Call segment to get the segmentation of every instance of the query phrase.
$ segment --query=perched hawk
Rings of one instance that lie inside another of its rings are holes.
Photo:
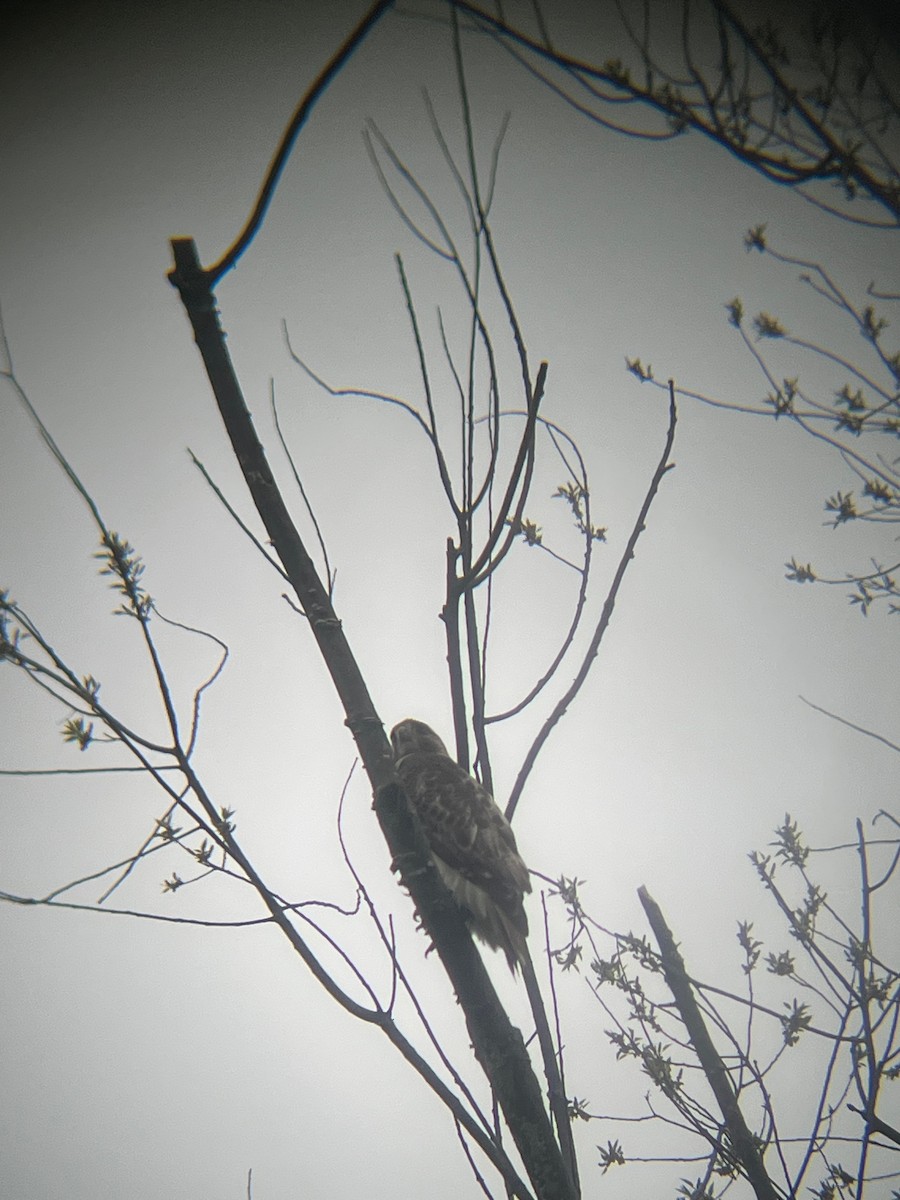
[[[524,893],[532,891],[528,871],[519,854],[511,826],[488,792],[450,757],[441,739],[423,722],[407,718],[392,729],[391,739],[398,776],[422,824],[435,863],[446,886],[465,913],[472,932],[491,947],[503,950],[513,973],[524,958],[528,926],[523,904]]]

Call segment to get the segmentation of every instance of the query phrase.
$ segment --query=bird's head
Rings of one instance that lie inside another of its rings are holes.
[[[395,725],[390,735],[395,763],[411,753],[420,753],[437,754],[449,757],[446,747],[436,733],[424,722],[412,718],[408,718]]]

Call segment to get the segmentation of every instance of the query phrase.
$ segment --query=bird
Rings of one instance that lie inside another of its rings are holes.
[[[523,896],[532,890],[528,869],[520,856],[511,825],[488,791],[453,760],[439,736],[426,723],[409,717],[395,726],[390,734],[396,771],[408,798],[417,813],[438,872],[467,919],[470,930],[492,949],[502,950],[514,975],[527,956],[528,925]]]

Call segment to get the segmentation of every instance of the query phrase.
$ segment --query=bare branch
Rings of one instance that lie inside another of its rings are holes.
[[[506,806],[507,819],[512,820],[527,779],[542,748],[550,734],[580,690],[588,675],[612,615],[618,593],[628,566],[634,555],[636,544],[645,527],[646,518],[664,476],[675,465],[669,461],[674,439],[677,415],[674,394],[674,384],[670,382],[669,422],[664,448],[605,600],[601,615],[579,669],[566,691],[544,723],[528,752],[516,779]]]

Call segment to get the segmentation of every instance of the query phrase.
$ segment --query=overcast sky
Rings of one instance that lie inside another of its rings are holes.
[[[205,700],[197,765],[217,803],[235,809],[239,836],[277,892],[352,906],[355,893],[336,839],[337,806],[355,751],[307,629],[281,597],[281,583],[223,511],[187,456],[189,446],[248,521],[253,521],[177,295],[166,281],[171,236],[194,236],[204,263],[218,259],[242,225],[284,125],[302,93],[364,9],[361,3],[81,4],[12,19],[0,86],[0,303],[18,377],[105,516],[144,556],[147,586],[165,615],[212,632],[231,647],[229,666]],[[893,797],[896,775],[890,751],[805,707],[805,698],[897,740],[896,628],[881,611],[863,620],[838,589],[799,587],[783,579],[792,554],[836,576],[886,551],[870,529],[826,529],[822,498],[857,482],[830,452],[785,426],[682,403],[675,451],[589,683],[538,761],[515,818],[521,853],[534,870],[586,879],[584,900],[607,927],[646,932],[635,888],[645,883],[663,907],[696,974],[738,984],[737,920],[778,928],[746,857],[790,811],[815,845],[845,841]],[[239,1200],[252,1167],[254,1200],[293,1196],[456,1197],[476,1190],[446,1114],[379,1035],[338,1010],[271,929],[218,929],[1,905],[0,1046],[7,1099],[0,1117],[0,1192],[14,1200]],[[425,439],[407,415],[369,400],[328,397],[290,361],[281,333],[327,382],[422,400],[394,254],[401,251],[437,364],[436,304],[463,329],[456,281],[404,229],[373,172],[360,132],[372,117],[463,232],[460,198],[435,146],[420,92],[425,84],[455,150],[463,145],[446,28],[398,14],[387,17],[320,103],[290,162],[261,235],[216,291],[231,351],[262,436],[289,487],[267,404],[273,378],[284,428],[338,569],[336,604],[385,726],[417,715],[451,738],[441,622],[444,541],[453,530]],[[509,109],[493,214],[497,242],[534,364],[550,362],[544,412],[576,438],[589,466],[594,521],[608,527],[589,600],[596,615],[665,440],[665,397],[625,373],[625,355],[652,362],[655,374],[741,403],[758,403],[766,389],[722,308],[736,293],[813,339],[844,336],[792,273],[742,249],[744,229],[766,220],[774,245],[825,262],[850,292],[896,286],[896,236],[837,223],[695,138],[652,146],[602,131],[556,101],[493,48],[466,43],[476,135],[483,163]],[[160,707],[131,623],[110,616],[114,598],[98,575],[92,522],[9,389],[4,389],[0,443],[0,578],[77,671],[101,679],[107,704],[148,734],[162,730]],[[0,778],[0,891],[34,897],[134,854],[165,805],[149,781],[130,776]],[[490,709],[511,706],[541,673],[575,596],[574,573],[521,544],[497,588]],[[395,881],[359,771],[344,802],[347,846],[461,1062],[466,1056],[457,1007]],[[9,669],[0,676],[0,765],[7,770],[120,763],[113,748],[63,746],[63,711]],[[569,1086],[597,1112],[642,1112],[643,1083],[616,1064],[582,977],[561,983],[571,1020]],[[147,861],[109,903],[172,915],[236,921],[261,915],[249,888],[218,878],[164,897],[162,879],[191,868],[173,853]],[[555,490],[566,474],[546,442],[527,513],[563,555],[578,551]],[[159,636],[182,712],[216,660],[211,643],[169,629]],[[600,1177],[593,1145],[624,1135],[620,1126],[580,1125],[587,1196],[642,1197],[648,1178],[637,1165]],[[495,734],[494,780],[501,803],[555,694]],[[390,975],[362,918],[333,926],[387,992]],[[526,1004],[497,955],[490,967],[522,1026]],[[853,863],[831,886],[855,914]],[[440,409],[452,427],[453,397],[441,368]],[[541,907],[535,892],[529,915],[540,945]],[[104,888],[93,884],[75,898],[92,904]]]

